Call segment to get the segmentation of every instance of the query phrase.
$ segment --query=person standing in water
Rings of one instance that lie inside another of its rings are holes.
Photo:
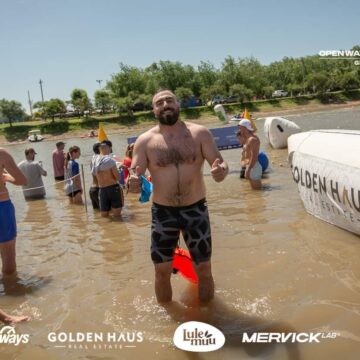
[[[100,209],[99,200],[99,187],[97,178],[93,173],[92,174],[94,165],[98,156],[100,156],[100,149],[99,151],[100,143],[98,142],[93,145],[93,153],[94,153],[91,161],[90,168],[92,175],[92,184],[89,190],[89,194],[92,204],[94,210],[98,210]]]
[[[78,204],[82,204],[82,191],[83,193],[81,182],[79,164],[75,161],[81,156],[80,148],[77,146],[73,146],[69,148],[69,151],[66,156],[64,165],[65,167],[65,181],[66,179],[64,190],[66,195],[69,197],[70,203]]]
[[[245,166],[245,170],[244,177],[249,180],[251,185],[252,189],[256,190],[260,190],[262,187],[261,181],[262,175],[262,168],[258,160],[259,151],[260,147],[260,139],[252,132],[254,131],[249,120],[245,119],[241,119],[239,123],[239,129],[237,133],[238,140],[243,146],[243,148],[240,162],[241,166]]]
[[[18,164],[19,169],[21,170],[27,179],[27,185],[23,186],[23,193],[26,200],[41,199],[45,197],[46,193],[42,178],[42,176],[47,176],[47,171],[43,169],[41,162],[35,161],[35,155],[38,155],[33,148],[25,149],[25,155],[26,159],[22,161]]]
[[[0,175],[1,179],[0,184],[0,250],[2,262],[2,272],[4,277],[16,274],[16,238],[17,234],[15,209],[10,199],[6,184],[6,183],[10,183],[14,185],[24,186],[27,184],[27,180],[25,176],[17,166],[11,155],[4,149],[0,148]],[[0,321],[1,321],[7,324],[12,324],[29,320],[29,316],[13,316],[6,313],[0,309]]]
[[[101,215],[103,217],[109,217],[110,209],[114,217],[120,217],[122,208],[124,205],[124,199],[122,190],[119,185],[120,175],[115,162],[111,155],[112,147],[112,142],[105,140],[100,143],[100,155],[95,158],[92,169],[92,175],[96,176],[99,188],[99,199]]]
[[[64,176],[65,168],[64,170],[65,157],[64,146],[65,148],[65,143],[61,141],[60,141],[56,143],[56,150],[53,151],[52,155],[53,163],[54,177],[56,181],[60,181],[64,180]]]
[[[203,166],[205,159],[211,167],[210,173],[216,182],[222,182],[228,173],[228,166],[222,157],[209,130],[202,126],[180,120],[179,115],[180,107],[175,95],[169,89],[157,92],[153,98],[153,110],[159,124],[138,137],[134,147],[132,166],[136,171],[137,175],[145,174],[146,169],[149,169],[153,184],[151,242],[151,256],[155,269],[155,290],[157,301],[161,303],[170,302],[172,298],[171,277],[174,252],[178,244],[179,238],[181,232],[192,257],[199,280],[199,298],[201,302],[208,302],[214,297],[214,283],[211,268],[211,257],[212,253],[210,224],[203,173]],[[139,177],[132,180],[141,182]]]

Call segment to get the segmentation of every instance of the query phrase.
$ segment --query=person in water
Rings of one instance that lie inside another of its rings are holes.
[[[56,150],[54,150],[52,154],[53,162],[54,177],[56,181],[63,181],[64,179],[64,173],[65,153],[64,151],[65,143],[61,141],[60,141],[56,143]]]
[[[149,169],[153,184],[151,240],[151,256],[155,269],[155,291],[158,302],[163,303],[172,301],[171,275],[174,252],[178,244],[179,238],[181,232],[192,257],[199,280],[199,298],[201,302],[206,302],[212,299],[214,295],[214,283],[211,268],[211,257],[212,253],[210,224],[203,173],[203,165],[205,160],[209,163],[211,175],[216,182],[222,182],[228,173],[228,166],[222,157],[209,130],[200,125],[182,121],[179,117],[180,107],[175,95],[169,89],[157,92],[153,98],[153,110],[159,124],[138,137],[134,147],[132,166],[138,175],[145,174],[146,169]],[[140,177],[132,179],[141,182]]]
[[[105,140],[100,143],[100,155],[96,157],[93,165],[92,172],[93,176],[96,176],[99,188],[99,195],[101,216],[108,217],[111,210],[114,217],[118,217],[121,215],[121,211],[124,204],[124,199],[122,190],[119,185],[120,177],[115,160],[110,156],[112,149],[112,142]]]
[[[11,155],[4,149],[0,148],[0,232],[0,250],[2,262],[2,272],[4,277],[16,274],[16,241],[17,231],[15,209],[10,199],[6,184],[9,183],[16,185],[23,186],[27,184],[27,180],[25,176],[17,166]],[[0,309],[0,321],[1,321],[7,324],[12,324],[29,320],[29,316],[13,316],[6,313]]]
[[[94,153],[91,161],[90,168],[92,176],[92,184],[89,190],[89,194],[92,204],[94,210],[98,210],[100,209],[99,200],[99,188],[98,181],[96,176],[92,174],[94,165],[98,156],[100,156],[100,143],[98,142],[93,145],[93,153]]]
[[[25,151],[25,160],[21,161],[18,166],[27,179],[27,185],[23,186],[23,193],[26,201],[27,200],[41,199],[45,197],[46,193],[43,181],[41,176],[47,176],[47,171],[43,169],[42,163],[34,160],[37,154],[33,148],[26,148]]]
[[[75,161],[80,157],[81,153],[79,146],[73,146],[69,148],[69,151],[66,156],[64,165],[65,167],[65,181],[66,179],[64,190],[66,195],[69,197],[70,203],[78,204],[82,204],[82,191],[83,193],[81,182],[79,164]]]
[[[258,137],[253,133],[253,129],[250,121],[246,119],[242,119],[239,123],[239,129],[237,133],[238,138],[240,143],[243,147],[240,163],[242,167],[245,167],[244,177],[249,180],[251,185],[252,189],[258,190],[262,188],[261,180],[262,176],[262,168],[258,160],[259,151],[260,147],[260,141]]]
[[[124,173],[124,183],[125,181],[125,184],[128,179],[130,172],[131,171],[129,171],[131,167],[132,157],[134,147],[134,143],[130,143],[132,144],[128,144],[126,148],[125,155],[122,165],[121,165],[123,169]]]

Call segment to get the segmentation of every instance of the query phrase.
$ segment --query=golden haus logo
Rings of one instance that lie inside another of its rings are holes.
[[[124,348],[134,348],[145,340],[142,332],[133,331],[135,332],[58,332],[60,333],[52,332],[48,333],[48,341],[53,344],[57,348],[66,348],[76,350],[118,350]]]
[[[0,331],[0,344],[11,344],[15,346],[17,346],[22,343],[27,344],[29,341],[30,334],[17,334],[14,327],[10,326],[4,326]]]
[[[222,332],[213,326],[205,323],[195,321],[192,321],[181,324],[175,331],[173,341],[176,347],[183,350],[187,351],[196,352],[207,352],[217,350],[223,346],[225,342],[225,337]]]

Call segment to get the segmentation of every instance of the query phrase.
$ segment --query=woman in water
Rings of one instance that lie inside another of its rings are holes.
[[[64,189],[67,196],[69,197],[70,203],[78,204],[82,204],[82,191],[83,193],[81,182],[80,174],[79,165],[76,161],[81,155],[80,148],[77,146],[73,146],[69,148],[69,152],[67,153],[64,166],[65,168],[65,180],[66,180]]]

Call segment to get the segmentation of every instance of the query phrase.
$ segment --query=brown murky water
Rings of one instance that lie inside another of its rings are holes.
[[[103,219],[92,210],[88,198],[89,212],[78,206],[69,206],[61,185],[53,186],[51,154],[55,142],[45,142],[33,145],[50,174],[45,180],[47,191],[47,200],[24,202],[22,193],[11,187],[13,201],[16,207],[18,223],[17,258],[18,262],[18,278],[15,284],[0,283],[0,307],[10,312],[31,314],[33,321],[15,327],[18,334],[30,334],[29,343],[17,346],[0,344],[0,359],[130,359],[134,358],[157,359],[358,359],[360,354],[360,238],[308,215],[305,211],[287,165],[287,150],[272,150],[263,140],[262,147],[271,159],[272,171],[264,181],[267,191],[253,192],[245,181],[240,181],[238,173],[239,149],[224,151],[223,155],[231,167],[231,173],[224,183],[216,184],[209,175],[209,168],[205,169],[213,238],[213,270],[216,286],[216,299],[210,307],[198,307],[196,300],[196,289],[178,276],[173,276],[174,303],[166,309],[157,304],[154,296],[153,269],[149,254],[150,204],[139,204],[136,194],[127,196],[121,223]],[[223,331],[226,337],[226,345],[220,350],[202,355],[177,350],[171,342],[174,332],[180,322],[198,320],[213,324]],[[48,339],[48,332],[142,332],[144,340],[133,348],[111,349],[95,349],[88,343],[88,349],[75,349],[59,342],[51,343]],[[339,334],[335,339],[324,339],[314,344],[242,344],[241,332],[254,330],[282,332],[335,332]],[[326,113],[317,113],[287,117],[299,124],[305,130],[319,128],[349,128],[360,129],[360,107]],[[88,189],[90,179],[88,167],[93,139],[74,139],[67,142],[67,146],[78,144],[81,148]],[[126,141],[126,136],[110,135],[116,153],[122,154]],[[18,162],[22,159],[25,144],[7,147]],[[264,140],[262,129],[263,122],[259,120],[260,138]]]

